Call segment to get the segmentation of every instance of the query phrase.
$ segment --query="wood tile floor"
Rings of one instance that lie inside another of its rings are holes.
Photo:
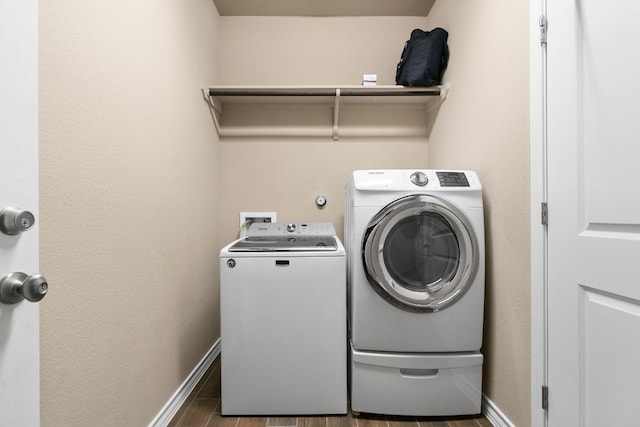
[[[491,423],[482,415],[458,417],[397,417],[363,414],[356,416],[350,413],[343,416],[280,417],[239,417],[221,416],[220,411],[220,357],[218,357],[207,371],[170,422],[168,427],[338,427],[491,427]]]

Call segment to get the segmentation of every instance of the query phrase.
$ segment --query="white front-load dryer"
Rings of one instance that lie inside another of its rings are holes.
[[[353,411],[406,415],[454,415],[480,412],[481,395],[484,288],[484,222],[482,189],[478,176],[472,171],[428,170],[372,170],[354,172],[346,188],[345,241],[347,256],[351,353],[351,398]]]

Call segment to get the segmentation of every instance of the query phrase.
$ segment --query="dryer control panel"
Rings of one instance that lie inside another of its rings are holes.
[[[470,185],[464,172],[455,172],[437,171],[436,174],[440,183],[440,187],[469,187]]]
[[[408,192],[453,191],[478,191],[482,189],[478,176],[475,172],[466,170],[455,170],[405,169],[403,170],[362,170],[354,171],[350,180],[348,186],[359,192],[371,192],[372,196],[376,192],[382,192],[386,193],[391,191],[402,192]]]

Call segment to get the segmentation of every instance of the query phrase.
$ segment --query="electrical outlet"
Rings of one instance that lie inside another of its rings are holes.
[[[276,222],[276,216],[277,218],[276,212],[240,212],[240,224],[241,228],[246,221],[250,220],[251,223],[256,222]]]

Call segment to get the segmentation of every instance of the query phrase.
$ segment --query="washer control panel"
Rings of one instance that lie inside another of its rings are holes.
[[[326,222],[291,223],[281,223],[276,222],[272,223],[252,223],[247,231],[247,237],[292,235],[305,236],[335,236],[336,234],[332,223]]]

